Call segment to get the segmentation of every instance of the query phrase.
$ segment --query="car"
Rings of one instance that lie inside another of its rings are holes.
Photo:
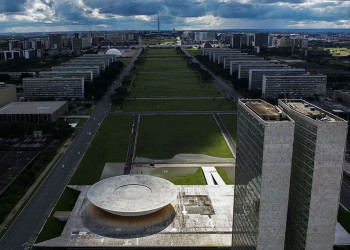
[[[79,150],[78,155],[80,155],[80,151]]]
[[[62,169],[66,166],[63,164],[62,167]]]

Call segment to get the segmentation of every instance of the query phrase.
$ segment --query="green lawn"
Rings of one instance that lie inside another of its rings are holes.
[[[203,50],[202,49],[190,48],[191,49],[186,49],[186,51],[188,51],[191,55],[195,56],[204,54],[203,53]]]
[[[106,162],[125,162],[126,160],[127,153],[129,142],[133,117],[129,116],[107,116],[103,122],[100,128],[83,158],[70,182],[71,185],[90,185],[100,180],[103,169]]]
[[[220,117],[225,126],[234,142],[237,143],[237,115],[220,115]]]
[[[182,177],[169,178],[168,180],[174,184],[177,185],[206,185],[206,181],[202,170],[200,167],[194,174]]]
[[[227,185],[232,185],[234,184],[234,180],[233,182],[228,176],[228,174],[226,170],[227,169],[229,171],[231,170],[232,171],[234,170],[229,168],[225,168],[225,170],[222,168],[220,168],[216,167],[216,169],[219,174],[223,180]]]
[[[223,157],[227,158],[232,157],[232,155],[214,119],[211,115],[178,115],[172,116],[141,116],[136,149],[136,155],[139,157],[145,157],[155,159],[169,159],[180,153],[197,154],[205,154],[210,156]]]
[[[144,64],[138,66],[135,79],[131,88],[131,97],[200,97],[223,96],[221,92],[215,86],[212,81],[205,82],[200,79],[197,73],[190,70],[181,55],[176,53],[175,49],[150,49],[145,52],[144,56],[145,60]]]
[[[111,111],[122,111],[126,112],[143,111],[226,111],[235,110],[236,106],[235,103],[230,100],[222,99],[214,99],[200,99],[178,100],[131,100],[126,100],[122,106],[117,105],[112,107]]]
[[[37,243],[51,239],[60,236],[64,228],[66,222],[62,222],[52,216],[57,211],[71,211],[74,207],[76,201],[80,193],[76,191],[71,189],[67,188],[63,193],[49,217],[45,224],[36,241]]]
[[[173,44],[171,45],[176,45],[176,41],[175,38],[171,38],[165,37],[164,38],[160,37],[158,38],[143,38],[143,42],[144,44],[153,45],[159,45],[159,44],[164,45]]]

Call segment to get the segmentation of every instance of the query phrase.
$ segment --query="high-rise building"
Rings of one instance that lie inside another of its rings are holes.
[[[62,49],[63,40],[62,39],[62,35],[60,34],[50,34],[49,36],[49,40],[50,48],[53,49],[58,49],[58,50]]]
[[[16,86],[12,84],[6,84],[2,82],[0,82],[0,107],[1,107],[11,102],[13,102],[17,101]]]
[[[288,215],[287,224],[285,249],[299,249],[314,250],[333,249],[339,202],[339,197],[342,180],[342,171],[347,134],[347,122],[340,118],[319,108],[314,106],[309,103],[299,99],[284,99],[279,101],[280,106],[295,122],[295,133],[293,147],[292,168],[290,185]]]
[[[238,131],[235,176],[233,234],[233,243],[234,249],[284,249],[287,214],[289,186],[290,180],[291,166],[294,132],[294,122],[279,108],[261,100],[239,100],[238,105]]]
[[[254,36],[254,45],[260,47],[267,47],[268,45],[268,33],[255,33]]]

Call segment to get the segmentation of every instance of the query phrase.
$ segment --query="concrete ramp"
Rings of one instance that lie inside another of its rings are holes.
[[[207,184],[208,185],[212,186],[214,185],[225,186],[226,184],[222,179],[218,172],[217,171],[215,167],[211,166],[207,167],[201,167],[201,168],[203,171]]]

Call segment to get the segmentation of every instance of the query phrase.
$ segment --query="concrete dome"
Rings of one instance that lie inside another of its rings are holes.
[[[121,56],[122,53],[120,53],[122,52],[117,49],[110,49],[105,53],[107,54],[111,54],[119,56]]]
[[[105,179],[96,183],[89,188],[87,195],[87,197],[92,204],[110,213],[123,216],[140,216],[149,214],[157,211],[166,206],[177,198],[177,187],[167,180],[157,177],[145,175],[123,175],[121,176],[117,176]]]

